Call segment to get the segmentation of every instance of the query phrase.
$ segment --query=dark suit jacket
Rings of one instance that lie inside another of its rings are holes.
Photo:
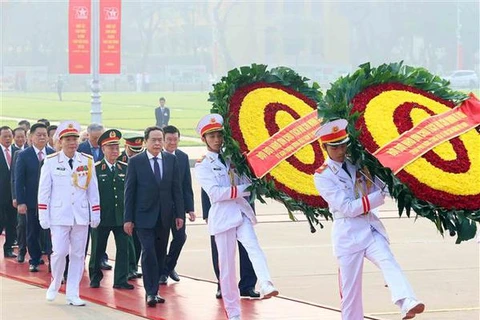
[[[167,126],[170,119],[170,111],[168,107],[164,107],[163,113],[160,106],[155,109],[156,125],[161,128],[162,128],[165,126]]]
[[[180,174],[180,181],[182,185],[183,196],[185,212],[194,211],[194,198],[192,186],[192,181],[190,167],[189,159],[188,154],[178,149],[174,152],[177,158]]]
[[[3,205],[8,204],[12,205],[11,177],[11,173],[10,168],[8,168],[7,162],[2,150],[0,150],[0,204]],[[12,166],[14,162],[13,160],[13,156],[18,149],[12,145],[11,151],[12,159]],[[0,145],[0,149],[4,147]]]
[[[170,226],[173,218],[180,218],[184,219],[185,214],[179,169],[177,159],[174,155],[162,152],[163,163],[162,178],[161,182],[157,183],[148,158],[146,151],[145,151],[129,159],[125,184],[125,207],[124,222],[133,222],[137,228],[154,228],[160,216],[163,226]]]
[[[26,204],[28,209],[36,209],[38,200],[38,189],[40,173],[40,163],[33,147],[29,147],[22,151],[15,153],[15,165],[12,172],[12,193],[15,189],[15,195],[17,200],[17,204]],[[46,146],[46,151],[47,155],[54,153],[54,151]]]
[[[78,152],[82,152],[93,156],[91,149],[91,147],[89,142],[88,140],[79,144],[79,146],[77,150]],[[99,157],[98,159],[94,159],[95,161],[96,162],[101,160],[105,157],[104,156],[100,146],[99,153]]]

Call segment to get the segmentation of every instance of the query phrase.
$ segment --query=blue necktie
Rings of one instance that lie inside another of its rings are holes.
[[[158,162],[158,158],[156,157],[153,158],[154,162],[154,174],[157,181],[158,182],[162,181],[161,180],[161,176],[160,167]]]

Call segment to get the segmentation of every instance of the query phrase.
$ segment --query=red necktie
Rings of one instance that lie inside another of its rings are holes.
[[[6,156],[7,163],[10,168],[11,165],[11,156],[9,148],[5,148]]]

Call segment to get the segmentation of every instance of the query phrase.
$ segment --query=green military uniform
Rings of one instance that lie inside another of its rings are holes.
[[[128,270],[128,278],[131,279],[137,278],[141,276],[138,272],[138,265],[140,258],[141,249],[141,245],[135,232],[134,232],[132,236],[128,236],[128,249],[129,253]],[[123,136],[125,143],[125,149],[129,148],[134,154],[142,152],[144,150],[143,143],[144,139],[143,136],[134,133],[128,134],[128,133]],[[128,163],[129,157],[127,154],[126,150],[124,150],[116,160]]]
[[[127,163],[118,161],[111,165],[104,159],[95,164],[98,186],[100,197],[101,217],[101,221],[98,227],[91,232],[92,242],[91,256],[89,264],[90,286],[94,288],[98,286],[103,277],[101,266],[101,259],[106,249],[109,235],[112,230],[115,238],[116,252],[116,256],[114,272],[114,287],[126,288],[132,285],[127,283],[128,269],[128,235],[123,231],[124,217],[124,184],[127,167]],[[108,135],[110,130],[103,133]],[[103,135],[99,139],[99,144],[102,139]]]

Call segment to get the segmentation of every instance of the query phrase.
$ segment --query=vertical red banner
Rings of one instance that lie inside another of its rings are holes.
[[[89,74],[91,69],[90,62],[91,64],[91,0],[69,0],[69,18],[68,22],[69,36],[69,74]]]
[[[121,67],[121,0],[100,0],[100,43],[99,48],[100,52],[99,63],[99,73],[104,74],[119,74]]]

